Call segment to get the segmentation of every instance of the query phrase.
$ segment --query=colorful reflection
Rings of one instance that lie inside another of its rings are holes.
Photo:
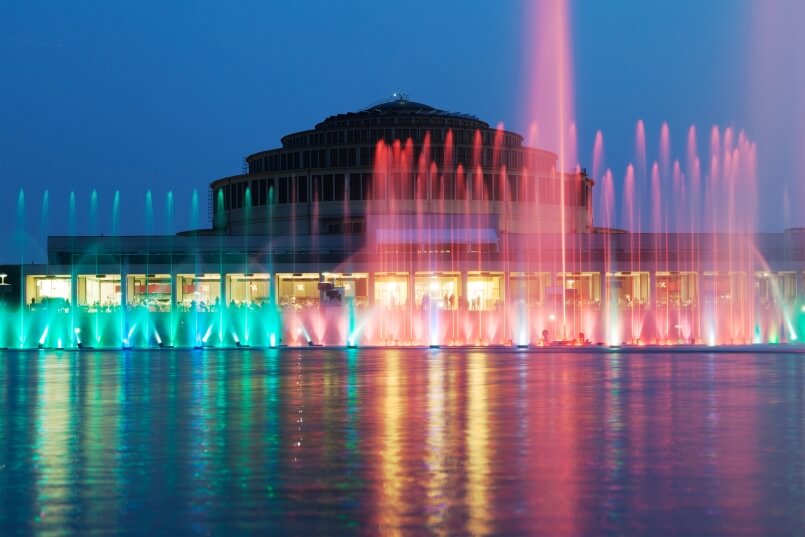
[[[255,351],[246,349],[148,352],[7,352],[0,355],[0,534],[111,534],[123,527],[140,534],[238,534],[255,533],[403,535],[413,532],[436,535],[748,534],[759,535],[803,533],[802,500],[805,494],[805,364],[799,355],[702,354],[552,355],[504,350],[490,352],[401,349],[324,349]]]

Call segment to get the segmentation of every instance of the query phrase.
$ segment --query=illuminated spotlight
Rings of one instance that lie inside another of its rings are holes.
[[[548,319],[551,321],[555,321],[556,319],[556,315],[552,313],[552,314],[549,315]]]
[[[128,332],[127,336],[123,338],[122,343],[122,348],[125,349],[130,349],[131,347],[130,341],[134,332],[136,328],[136,322],[130,329]]]
[[[58,338],[57,341],[57,347],[55,347],[59,350],[63,350],[62,338]]]
[[[241,348],[245,348],[250,347],[250,345],[242,343],[238,337],[237,334],[233,333],[232,336],[234,340],[235,344],[236,347]]]
[[[801,306],[801,310],[804,314],[805,312],[805,305]]]
[[[276,335],[273,333],[272,332],[269,336],[269,344],[272,348],[276,347]]]
[[[352,336],[350,336],[347,340],[347,347],[350,348],[356,348],[357,346],[357,344],[355,338]]]
[[[157,330],[155,328],[155,338],[157,342],[158,346],[160,346],[161,347],[163,342]]]
[[[38,347],[41,348],[44,346],[47,336],[49,330],[49,326],[48,324],[43,332],[39,340],[38,341]]]
[[[210,325],[201,340],[202,344],[207,344],[209,338],[211,334],[213,326],[211,325]]]

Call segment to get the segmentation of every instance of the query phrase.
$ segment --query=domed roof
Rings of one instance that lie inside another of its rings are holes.
[[[414,112],[414,111],[427,112],[437,110],[428,105],[408,100],[407,95],[394,93],[392,99],[385,100],[367,107],[362,111],[381,110],[392,110]]]
[[[488,124],[469,114],[450,112],[438,109],[426,104],[410,100],[406,94],[396,93],[389,99],[384,99],[358,111],[334,115],[327,118],[316,126],[317,128],[338,121],[349,119],[354,119],[383,116],[420,116],[450,118],[468,120],[479,123],[479,125],[488,128]]]

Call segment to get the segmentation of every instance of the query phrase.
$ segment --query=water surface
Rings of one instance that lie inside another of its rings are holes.
[[[0,535],[244,535],[248,534],[361,535],[802,535],[805,531],[805,374],[802,356],[782,354],[589,354],[546,355],[512,351],[350,350],[307,349],[301,350],[160,351],[59,353],[9,352],[0,354]]]

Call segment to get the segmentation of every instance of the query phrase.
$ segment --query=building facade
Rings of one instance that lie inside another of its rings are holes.
[[[796,229],[774,234],[634,233],[594,228],[591,205],[593,183],[582,170],[560,170],[554,153],[524,146],[520,134],[493,128],[472,116],[446,112],[399,97],[361,111],[328,117],[313,129],[284,136],[281,147],[249,155],[245,174],[214,180],[211,185],[212,227],[171,236],[107,237],[49,237],[47,264],[0,267],[5,276],[0,311],[0,347],[198,346],[357,345],[522,345],[551,343],[666,344],[743,344],[755,342],[796,341],[804,328],[805,234]]]

